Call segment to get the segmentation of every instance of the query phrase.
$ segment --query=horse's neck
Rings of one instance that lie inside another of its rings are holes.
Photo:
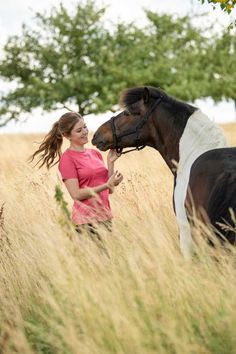
[[[221,129],[199,110],[197,110],[188,118],[186,118],[187,122],[183,130],[178,132],[173,135],[163,133],[162,140],[158,128],[153,138],[154,144],[150,145],[159,151],[168,166],[175,175],[176,167],[177,169],[177,175],[185,170],[187,174],[196,158],[206,151],[227,146],[226,140]]]
[[[218,127],[212,122],[199,110],[193,113],[189,118],[179,142],[179,160],[175,182],[174,195],[175,210],[179,224],[182,228],[183,234],[187,223],[187,217],[184,205],[188,186],[191,167],[196,158],[205,152],[213,149],[225,147],[227,145],[226,140],[220,128]],[[190,233],[187,237],[187,241],[191,240]]]
[[[182,134],[182,130],[174,127],[173,119],[165,119],[165,121],[161,122],[154,120],[154,125],[155,129],[151,129],[151,135],[152,139],[149,140],[153,143],[149,145],[157,150],[158,150],[164,160],[171,171],[175,174],[176,169],[176,165],[179,160],[179,142]],[[162,129],[159,128],[162,127]]]
[[[187,123],[180,140],[179,145],[179,169],[181,170],[190,169],[192,164],[196,159],[199,156],[205,152],[210,150],[227,146],[226,140],[221,129],[199,110],[197,110],[190,116]]]

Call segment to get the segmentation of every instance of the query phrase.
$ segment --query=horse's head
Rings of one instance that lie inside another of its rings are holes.
[[[149,88],[145,87],[136,87],[128,90],[124,92],[121,99],[121,103],[125,108],[122,112],[112,118],[100,126],[95,133],[91,143],[97,146],[100,150],[105,151],[111,148],[115,148],[118,152],[127,147],[138,147],[146,145],[150,145],[150,134],[153,130],[150,124],[148,124],[155,110],[162,100],[162,93],[160,90],[159,95],[152,96]]]

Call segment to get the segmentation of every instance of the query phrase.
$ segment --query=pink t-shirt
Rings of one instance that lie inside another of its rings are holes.
[[[67,149],[61,156],[59,164],[59,168],[63,181],[67,179],[78,179],[79,188],[86,188],[99,186],[107,182],[108,178],[108,171],[104,164],[102,156],[98,150],[92,149],[86,149],[82,152]],[[99,221],[111,220],[112,216],[109,200],[109,190],[107,189],[91,198],[74,202],[72,213],[72,219],[77,225]]]

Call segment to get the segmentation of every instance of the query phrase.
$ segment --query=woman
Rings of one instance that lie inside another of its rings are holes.
[[[82,117],[78,113],[70,112],[63,115],[53,126],[51,130],[46,136],[36,152],[31,156],[31,162],[37,155],[39,158],[40,168],[45,164],[48,169],[59,161],[59,170],[66,187],[71,197],[74,201],[72,215],[72,219],[77,226],[76,230],[80,233],[83,228],[87,228],[93,233],[97,224],[101,223],[105,224],[108,228],[111,224],[112,214],[109,201],[109,193],[113,192],[115,187],[119,185],[123,178],[122,174],[117,171],[114,172],[114,163],[119,157],[115,150],[110,150],[107,157],[107,162],[108,168],[105,167],[101,153],[98,150],[85,148],[85,146],[88,141],[88,129]],[[71,144],[62,155],[61,148],[63,141],[63,137],[67,138]]]

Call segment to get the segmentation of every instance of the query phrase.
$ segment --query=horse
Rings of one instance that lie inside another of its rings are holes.
[[[227,146],[226,139],[221,128],[209,119],[201,110],[194,106],[170,96],[159,88],[149,86],[130,88],[124,91],[121,97],[121,104],[124,110],[101,125],[95,133],[92,139],[92,144],[102,151],[114,148],[120,154],[135,150],[139,150],[147,146],[157,149],[173,174],[174,178],[173,205],[179,229],[180,250],[186,259],[190,259],[193,251],[192,222],[194,216],[200,218],[204,223],[212,226],[216,236],[225,242],[234,244],[236,235],[232,226],[232,212],[236,214],[236,148]],[[232,227],[222,228],[221,223],[228,224]],[[133,148],[126,151],[122,149]]]

